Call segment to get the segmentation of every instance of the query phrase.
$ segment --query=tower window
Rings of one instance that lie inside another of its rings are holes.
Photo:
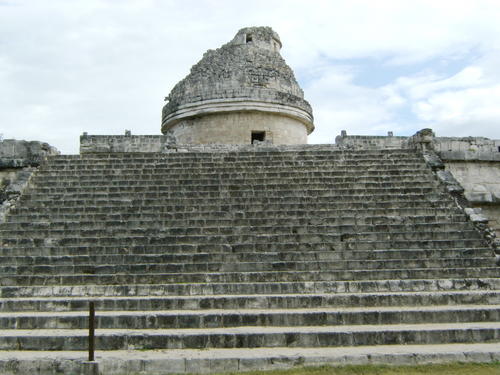
[[[265,131],[252,131],[251,134],[251,143],[254,144],[256,140],[257,141],[263,142],[265,139]]]
[[[251,43],[253,40],[252,34],[246,34],[246,43]]]
[[[498,146],[498,152],[500,152],[500,146]]]

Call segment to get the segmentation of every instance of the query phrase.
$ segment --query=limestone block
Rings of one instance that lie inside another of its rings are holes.
[[[482,137],[440,137],[434,139],[435,148],[436,150],[443,160],[452,161],[450,160],[487,161],[500,161],[500,153],[498,148],[500,145],[500,140],[492,140]]]
[[[428,165],[434,170],[442,169],[445,167],[444,164],[438,156],[434,153],[424,153],[424,158]]]
[[[406,144],[408,137],[396,136],[374,136],[348,135],[343,131],[340,136],[335,137],[335,144],[343,148],[358,149],[396,149],[405,148],[408,146]]]
[[[472,222],[479,223],[485,223],[489,222],[487,217],[483,215],[482,210],[481,208],[467,208],[466,207],[465,212],[469,217]]]
[[[465,190],[455,178],[451,172],[447,170],[439,170],[435,173],[441,181],[445,183],[448,191],[451,192],[457,192],[461,193]]]
[[[172,140],[165,136],[159,135],[84,135],[80,137],[80,154],[111,152],[164,152],[169,144],[172,144]]]
[[[485,189],[482,191],[479,189],[475,191],[469,191],[465,193],[466,198],[471,202],[475,203],[475,202],[479,203],[484,202],[493,202],[493,198],[491,193]]]

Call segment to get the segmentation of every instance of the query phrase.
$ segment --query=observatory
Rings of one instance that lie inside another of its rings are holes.
[[[269,27],[242,28],[230,42],[215,50],[208,50],[199,62],[191,68],[191,72],[173,88],[166,100],[162,117],[162,133],[172,136],[179,144],[250,144],[256,141],[264,141],[275,144],[307,144],[307,135],[314,130],[312,110],[296,80],[292,70],[281,56],[280,51],[282,45],[278,34]]]

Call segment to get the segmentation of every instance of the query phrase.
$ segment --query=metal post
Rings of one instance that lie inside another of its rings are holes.
[[[94,361],[95,336],[95,309],[94,302],[90,301],[92,302],[89,302],[89,327],[88,348],[89,352],[88,359],[89,363]]]

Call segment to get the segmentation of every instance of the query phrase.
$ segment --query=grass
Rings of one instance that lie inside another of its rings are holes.
[[[500,361],[493,363],[454,363],[427,365],[405,366],[373,365],[352,365],[336,367],[330,366],[296,368],[287,370],[257,371],[238,373],[227,373],[223,375],[321,375],[415,375],[500,375]]]

